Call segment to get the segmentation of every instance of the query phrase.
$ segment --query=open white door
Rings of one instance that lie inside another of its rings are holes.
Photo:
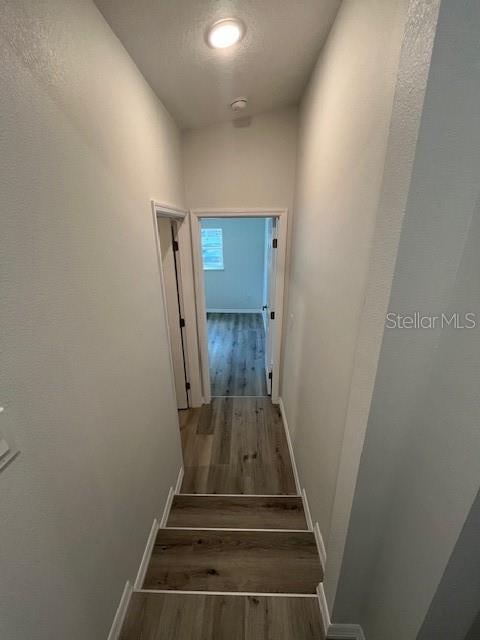
[[[267,218],[266,223],[265,266],[265,279],[264,302],[263,310],[265,331],[265,367],[267,386],[267,393],[271,396],[272,388],[273,353],[274,345],[273,340],[275,316],[275,282],[277,251],[277,223],[276,218]]]
[[[181,325],[182,321],[180,302],[181,297],[178,290],[178,284],[174,251],[174,239],[172,231],[172,220],[158,217],[157,221],[160,244],[164,289],[173,366],[174,379],[178,409],[185,409],[189,407],[188,397],[185,360]]]

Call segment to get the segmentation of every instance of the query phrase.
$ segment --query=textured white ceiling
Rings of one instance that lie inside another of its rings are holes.
[[[340,4],[339,0],[196,0],[96,0],[97,5],[152,87],[182,128],[193,128],[233,118],[229,105],[233,98],[246,95],[249,99],[248,115],[296,103],[300,98],[317,57]],[[247,32],[241,43],[227,50],[213,50],[205,44],[205,33],[209,26],[217,20],[226,17],[239,17],[246,24]]]

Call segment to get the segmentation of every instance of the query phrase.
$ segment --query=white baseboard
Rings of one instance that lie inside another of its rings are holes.
[[[125,617],[128,607],[133,589],[129,581],[127,581],[122,594],[119,605],[116,612],[107,640],[118,640]]]
[[[323,539],[318,522],[316,522],[313,529],[317,546],[318,552],[320,559],[322,567],[323,572],[325,573],[326,562],[327,558],[326,550]]]
[[[283,400],[280,396],[279,401],[279,405],[281,414],[289,452],[293,471],[296,489],[298,495],[302,495],[302,491],[297,467],[294,455],[293,447],[291,439],[287,420],[284,405]]]
[[[366,640],[362,629],[360,625],[352,624],[336,624],[331,622],[331,620],[325,593],[323,583],[320,583],[317,588],[317,594],[325,638],[327,636],[328,640],[333,640],[336,638],[343,640]]]
[[[279,404],[290,456],[296,485],[297,491],[302,498],[308,528],[314,532],[318,551],[323,571],[325,571],[327,555],[323,539],[318,522],[317,521],[313,527],[313,522],[305,489],[302,490],[296,463],[284,406],[283,399],[279,397]]]
[[[330,624],[328,631],[328,639],[333,640],[337,638],[344,640],[365,640],[365,636],[362,628],[360,625],[350,624]]]
[[[182,465],[179,471],[175,490],[172,486],[169,490],[161,519],[155,518],[153,522],[135,581],[133,587],[128,580],[126,584],[116,613],[108,636],[107,640],[117,640],[123,624],[133,590],[141,590],[143,584],[155,541],[159,527],[165,527],[168,518],[175,493],[177,493],[181,486],[184,470]]]
[[[167,497],[162,515],[159,522],[159,528],[165,528],[170,513],[171,507],[175,493],[174,487],[170,487]]]
[[[319,583],[317,587],[317,594],[320,611],[324,634],[325,638],[327,636],[330,626],[330,616],[326,599],[323,583]]]
[[[184,475],[184,467],[182,466],[181,465],[178,475],[174,491],[175,495],[177,495],[180,493]]]
[[[303,487],[302,494],[302,501],[307,524],[309,531],[313,531],[314,528],[308,501],[306,491]]]
[[[206,313],[218,313],[241,314],[262,314],[262,309],[226,309],[212,308],[208,308]]]
[[[141,589],[146,573],[150,559],[159,526],[158,520],[156,518],[153,522],[152,526],[146,545],[142,558],[138,572],[134,584],[134,590]]]
[[[302,496],[303,505],[308,527],[314,533],[319,557],[322,567],[324,573],[325,571],[327,556],[326,549],[318,522],[313,525],[310,509],[307,496],[305,489],[302,490],[298,470],[296,463],[284,406],[283,399],[279,397],[279,405],[286,437],[297,490],[298,494]],[[323,583],[320,583],[317,588],[317,594],[325,636],[332,639],[337,638],[357,640],[365,640],[362,628],[358,625],[352,624],[332,624],[324,589]]]

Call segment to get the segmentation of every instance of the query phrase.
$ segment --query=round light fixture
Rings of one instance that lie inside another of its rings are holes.
[[[209,45],[214,48],[227,48],[239,42],[243,36],[245,31],[245,27],[241,21],[234,19],[222,19],[213,24],[209,30],[207,36],[207,40]]]

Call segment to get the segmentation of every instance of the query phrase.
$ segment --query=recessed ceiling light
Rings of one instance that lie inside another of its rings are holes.
[[[214,48],[226,48],[234,45],[244,36],[245,28],[241,21],[234,19],[224,19],[218,21],[212,25],[208,32],[207,39],[210,46]]]

